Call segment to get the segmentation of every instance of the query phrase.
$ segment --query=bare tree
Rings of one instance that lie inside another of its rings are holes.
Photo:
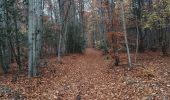
[[[121,0],[121,11],[122,15],[123,27],[124,34],[126,47],[127,51],[128,59],[129,67],[132,67],[131,61],[130,52],[128,44],[127,36],[126,25],[125,15],[124,6],[124,0]]]

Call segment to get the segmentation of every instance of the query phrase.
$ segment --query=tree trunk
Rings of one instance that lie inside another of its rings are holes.
[[[17,18],[16,20],[17,16],[16,14],[17,10],[16,5],[17,2],[15,2],[14,5],[14,16],[15,30],[15,34],[16,38],[15,36],[16,40],[16,50],[17,48],[16,60],[19,67],[19,71],[20,70],[22,69],[21,56],[20,46],[19,39],[19,32],[17,24]],[[15,53],[14,52],[14,54],[15,54]]]
[[[135,16],[136,20],[136,29],[137,33],[136,42],[136,51],[135,60],[135,64],[137,62],[137,58],[139,46],[139,32],[138,21],[137,16]]]
[[[34,41],[35,43],[34,39],[35,29],[34,24],[35,26],[34,20],[35,22],[34,18],[35,20],[34,16],[35,18],[34,13],[35,13],[34,9],[35,5],[34,7],[35,3],[34,5],[34,0],[29,0],[29,14],[28,21],[29,19],[28,26],[29,24],[28,31],[28,37],[29,51],[29,58],[28,62],[29,72],[29,77],[33,76],[33,67],[36,67],[34,65],[35,61],[34,56],[36,55],[33,55],[33,44],[35,44]]]
[[[130,53],[128,43],[127,37],[126,24],[125,16],[124,7],[124,2],[125,1],[121,0],[121,8],[122,16],[123,24],[123,28],[125,40],[126,47],[127,51],[128,59],[129,67],[131,68],[132,67]]]
[[[42,26],[42,11],[43,13],[42,6],[42,0],[29,0],[29,22],[28,35],[29,51],[29,58],[28,62],[29,70],[29,77],[34,76],[36,76],[38,73],[38,62],[40,55],[41,42]]]

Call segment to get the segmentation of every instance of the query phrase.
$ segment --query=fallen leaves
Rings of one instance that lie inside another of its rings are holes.
[[[140,66],[134,66],[129,72],[128,66],[124,65],[127,63],[125,58],[125,54],[122,54],[123,61],[121,65],[117,67],[113,67],[111,68],[107,66],[111,63],[111,59],[105,59],[101,52],[91,49],[87,49],[85,55],[79,54],[75,54],[68,56],[63,57],[63,64],[58,64],[55,58],[46,59],[45,63],[40,69],[41,75],[40,77],[32,78],[31,79],[27,78],[27,73],[23,73],[19,75],[18,80],[15,84],[11,83],[12,73],[5,78],[0,77],[2,81],[0,81],[1,85],[0,86],[0,99],[7,99],[16,97],[31,100],[29,99],[46,100],[77,100],[81,98],[83,100],[96,100],[94,99],[101,100],[122,100],[126,99],[131,100],[146,100],[150,98],[152,99],[161,100],[165,98],[170,98],[169,94],[170,94],[170,66],[169,58],[161,58],[156,55],[148,56],[145,54],[140,54],[140,60],[138,59]],[[6,92],[1,93],[1,89],[3,91],[12,91],[8,93]]]

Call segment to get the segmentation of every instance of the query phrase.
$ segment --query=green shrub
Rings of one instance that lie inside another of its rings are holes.
[[[107,42],[101,41],[97,41],[95,44],[97,49],[100,50],[105,54],[107,54],[109,51],[109,46]]]

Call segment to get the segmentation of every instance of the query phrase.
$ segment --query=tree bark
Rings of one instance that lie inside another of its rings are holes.
[[[41,40],[42,28],[42,12],[43,14],[42,5],[42,0],[29,0],[29,20],[28,24],[29,22],[28,35],[29,51],[29,58],[28,62],[29,70],[29,77],[34,76],[36,76],[38,73],[38,61],[40,57]]]
[[[132,66],[131,61],[130,52],[128,44],[127,36],[126,25],[125,15],[124,6],[124,2],[125,1],[121,0],[121,10],[122,14],[123,28],[124,34],[126,47],[127,51],[128,59],[129,66],[131,69]]]

